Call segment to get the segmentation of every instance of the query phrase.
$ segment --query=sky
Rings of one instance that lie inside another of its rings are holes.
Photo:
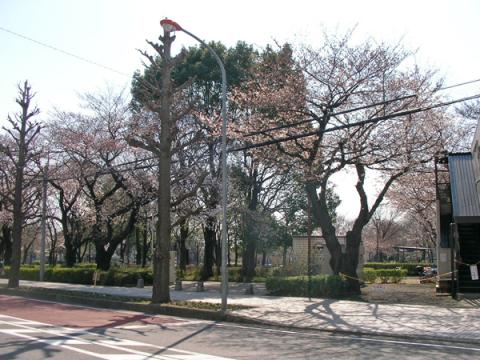
[[[230,46],[241,40],[261,48],[274,42],[306,43],[313,46],[321,46],[321,32],[344,32],[355,27],[355,38],[359,40],[370,38],[380,42],[397,43],[401,41],[406,48],[418,50],[414,60],[421,66],[437,68],[447,85],[480,78],[480,48],[478,44],[480,29],[480,0],[406,0],[400,1],[348,0],[297,0],[293,1],[247,0],[240,1],[192,0],[81,0],[0,0],[0,126],[6,125],[6,116],[16,111],[15,99],[18,83],[28,79],[36,93],[35,102],[41,110],[40,120],[47,120],[53,109],[77,110],[79,105],[78,95],[87,92],[96,92],[111,86],[128,91],[132,73],[143,66],[137,49],[149,50],[145,40],[156,40],[161,33],[160,19],[168,17],[202,39],[218,41]],[[338,211],[352,217],[356,210],[353,202],[343,195],[355,180],[347,177],[340,185],[340,193],[344,201]],[[480,83],[452,90],[448,95],[453,98],[480,93]],[[5,30],[14,32],[88,60],[84,61],[11,34]],[[177,33],[176,47],[196,45],[194,41],[185,34]],[[91,62],[116,70],[112,71]]]

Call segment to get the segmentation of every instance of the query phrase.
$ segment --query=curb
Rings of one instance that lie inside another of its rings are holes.
[[[55,290],[56,294],[45,292],[42,293],[42,289],[22,288],[14,289],[0,288],[0,295],[9,295],[40,300],[46,300],[55,301],[72,304],[119,310],[123,310],[141,312],[151,314],[157,314],[206,320],[219,321],[224,321],[226,316],[220,312],[211,310],[187,308],[173,305],[145,304],[133,302],[105,299],[92,297],[78,296],[67,294],[61,294],[62,290]],[[84,295],[89,293],[83,293]]]
[[[273,326],[289,330],[299,330],[311,332],[322,332],[340,335],[348,335],[360,337],[377,337],[388,338],[399,341],[404,340],[414,341],[419,344],[421,340],[425,341],[458,344],[458,343],[472,345],[480,345],[480,339],[460,339],[443,336],[429,336],[421,335],[401,334],[397,334],[358,330],[349,330],[341,329],[329,326],[318,328],[305,326],[289,325],[266,320],[247,318],[237,314],[235,314],[237,318],[245,319],[251,324],[267,326]],[[232,320],[232,322],[237,322],[236,320]]]
[[[213,321],[224,321],[247,324],[265,325],[261,321],[230,313],[224,314],[218,311],[203,309],[189,308],[173,305],[145,304],[134,302],[123,301],[98,298],[90,298],[82,296],[77,296],[69,294],[61,294],[62,290],[55,289],[55,293],[42,292],[42,288],[23,288],[21,287],[17,289],[0,288],[0,295],[8,295],[40,300],[54,301],[76,305],[90,306],[92,307],[117,310],[123,310],[139,312],[148,314],[163,315]],[[84,295],[89,293],[83,292]]]
[[[417,342],[422,341],[457,343],[473,345],[480,345],[480,339],[456,339],[443,336],[432,336],[404,334],[396,334],[368,331],[348,330],[335,328],[330,326],[318,328],[303,326],[289,325],[261,319],[242,316],[241,314],[231,313],[224,314],[218,311],[180,307],[174,305],[144,304],[136,302],[121,301],[98,298],[91,298],[66,294],[61,294],[62,290],[55,289],[55,294],[43,292],[41,288],[20,288],[16,289],[0,288],[0,295],[9,295],[40,300],[45,300],[56,301],[71,304],[88,306],[118,310],[123,310],[140,312],[150,314],[156,314],[213,321],[222,321],[253,325],[270,326],[292,330],[300,330],[312,332],[323,332],[332,334],[377,337],[390,338],[398,341],[403,340],[409,340]]]

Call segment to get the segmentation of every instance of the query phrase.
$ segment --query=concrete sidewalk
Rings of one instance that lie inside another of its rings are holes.
[[[255,295],[245,295],[245,284],[230,284],[229,303],[249,306],[253,308],[234,311],[233,314],[249,319],[253,319],[268,324],[300,328],[334,331],[343,331],[362,334],[371,334],[408,337],[418,339],[423,338],[480,343],[480,308],[448,308],[432,306],[389,304],[377,304],[344,300],[320,299],[309,300],[302,298],[266,296],[263,284],[255,284]],[[135,288],[92,286],[42,282],[21,281],[21,286],[99,293],[112,295],[151,298],[151,287]],[[184,282],[184,291],[171,291],[171,299],[176,300],[187,300],[220,303],[219,283],[205,283],[205,292],[196,292],[194,282]],[[0,279],[0,283],[6,283],[5,279]]]

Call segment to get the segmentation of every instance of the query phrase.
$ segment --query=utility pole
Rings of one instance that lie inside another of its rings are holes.
[[[47,194],[48,176],[47,172],[48,170],[46,165],[43,172],[42,187],[42,206],[41,229],[41,233],[40,256],[40,267],[39,280],[44,282],[45,264],[46,237],[46,228],[47,206]]]

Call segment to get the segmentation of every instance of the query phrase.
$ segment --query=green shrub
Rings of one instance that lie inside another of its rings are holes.
[[[181,276],[182,280],[191,281],[199,281],[201,277],[202,267],[193,265],[187,265],[186,270],[182,273],[178,271],[178,275]],[[232,266],[228,268],[228,277],[229,281],[234,282],[243,282],[243,277],[240,266]],[[257,279],[261,279],[271,272],[269,268],[258,267],[256,269]],[[207,280],[212,281],[220,281],[222,276],[217,276],[217,268],[214,266],[213,271],[214,275]]]
[[[418,267],[432,266],[436,266],[431,263],[412,263],[390,262],[383,263],[379,262],[372,262],[364,264],[364,268],[383,269],[394,269],[399,268],[407,270],[407,276],[415,276],[420,275],[416,272]]]
[[[237,266],[230,266],[232,267],[228,267],[228,277],[229,281],[236,282],[241,282],[243,281],[243,277],[241,271],[241,267]]]
[[[69,268],[65,267],[46,267],[44,279],[50,282],[58,282],[89,285],[93,284],[93,275],[96,270],[98,275],[97,281],[97,285],[120,286],[136,286],[138,278],[144,278],[144,285],[151,285],[153,281],[152,271],[148,268],[112,268],[108,271],[98,271],[94,268],[90,266]],[[39,268],[28,266],[26,267],[22,266],[20,270],[20,280],[39,281]],[[9,277],[10,267],[5,267],[6,277]]]
[[[78,263],[73,266],[76,268],[91,268],[96,269],[97,267],[98,266],[94,263]]]
[[[405,269],[379,269],[375,270],[376,273],[378,278],[380,279],[381,283],[396,283],[400,282],[403,278],[407,276],[407,270]]]
[[[363,271],[363,275],[362,277],[364,282],[373,283],[376,281],[378,276],[376,270],[372,268],[364,268]]]
[[[183,275],[182,280],[191,281],[199,281],[201,277],[201,272],[202,270],[200,266],[188,265],[186,266],[186,270]]]
[[[85,284],[85,285],[93,283],[93,277],[94,269],[76,268],[53,267],[45,269],[45,281],[56,282],[60,282],[76,284]]]
[[[273,272],[273,268],[261,266],[260,266],[255,269],[256,276],[259,277],[266,278],[272,276]]]
[[[280,266],[276,267],[271,270],[272,276],[279,276],[283,277],[290,276],[296,276],[303,273],[304,275],[307,271],[306,266],[301,266],[297,264],[288,264],[285,266]]]
[[[100,279],[98,283],[102,285],[111,286],[136,286],[138,279],[144,279],[144,285],[152,285],[153,281],[153,277],[152,270],[148,268],[134,268],[112,268],[106,272],[100,272]]]
[[[308,277],[304,276],[294,276],[290,277],[271,277],[266,279],[266,288],[269,294],[281,296],[309,296],[308,291]],[[340,297],[346,295],[348,292],[348,285],[340,276],[334,275],[317,275],[311,277],[311,296],[316,297]]]

